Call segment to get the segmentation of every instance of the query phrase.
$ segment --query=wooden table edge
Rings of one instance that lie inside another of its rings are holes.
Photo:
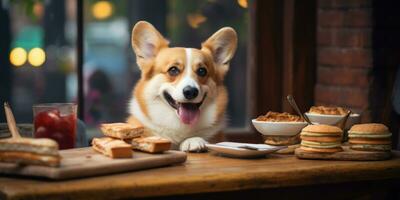
[[[112,194],[119,198],[150,197],[191,194],[215,192],[221,192],[254,189],[261,189],[300,186],[323,184],[329,184],[342,183],[354,181],[400,180],[400,162],[392,162],[384,164],[378,164],[382,161],[375,161],[378,166],[372,169],[362,168],[363,162],[358,162],[356,169],[349,170],[344,166],[336,166],[336,170],[330,173],[316,174],[313,172],[323,170],[327,170],[326,167],[315,166],[312,170],[303,168],[288,171],[274,172],[268,172],[250,171],[238,174],[230,173],[214,175],[210,177],[206,174],[193,176],[186,179],[178,179],[172,183],[171,180],[159,180],[152,184],[135,185],[134,183],[126,183],[99,189],[95,187],[90,187],[84,186],[77,191],[77,188],[68,188],[61,191],[57,190],[38,191],[32,197],[32,191],[26,190],[10,190],[6,188],[0,188],[0,197],[4,196],[9,199],[53,199],[62,196],[66,198],[77,199],[108,199],[107,197]]]

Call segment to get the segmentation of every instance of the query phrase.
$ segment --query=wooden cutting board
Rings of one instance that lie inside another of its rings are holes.
[[[359,151],[353,150],[348,147],[350,146],[342,146],[342,147],[344,151],[340,152],[332,153],[317,153],[305,151],[299,148],[296,149],[295,152],[296,157],[302,159],[306,159],[327,160],[335,160],[356,161],[370,161],[387,160],[391,158],[392,153],[390,152],[377,152]]]
[[[91,147],[87,147],[59,151],[62,158],[60,167],[51,167],[30,165],[28,166],[22,166],[12,163],[0,163],[0,174],[19,175],[23,176],[44,177],[52,179],[66,179],[116,173],[146,169],[182,163],[186,161],[186,153],[183,152],[170,150],[160,154],[151,154],[135,151],[132,158],[126,159],[112,159],[96,152]]]

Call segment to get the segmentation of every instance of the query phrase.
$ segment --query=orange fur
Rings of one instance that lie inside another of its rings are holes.
[[[217,117],[219,123],[223,119],[228,102],[228,94],[226,88],[222,86],[219,86],[218,91],[219,89],[219,94],[217,98]]]

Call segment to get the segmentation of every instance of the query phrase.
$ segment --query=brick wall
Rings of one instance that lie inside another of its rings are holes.
[[[317,79],[315,89],[315,105],[334,105],[347,107],[355,111],[363,114],[362,121],[370,121],[370,103],[368,99],[370,94],[371,72],[373,64],[373,58],[371,46],[372,40],[372,24],[373,26],[371,0],[318,0],[317,25]]]

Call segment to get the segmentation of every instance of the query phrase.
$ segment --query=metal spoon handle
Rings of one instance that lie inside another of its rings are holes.
[[[350,109],[345,116],[338,122],[337,123],[336,125],[343,130],[344,130],[346,123],[351,113]]]
[[[292,107],[298,114],[300,116],[310,125],[312,125],[312,123],[307,116],[302,113],[298,107],[292,95],[288,95],[287,98],[287,99],[289,103]]]

